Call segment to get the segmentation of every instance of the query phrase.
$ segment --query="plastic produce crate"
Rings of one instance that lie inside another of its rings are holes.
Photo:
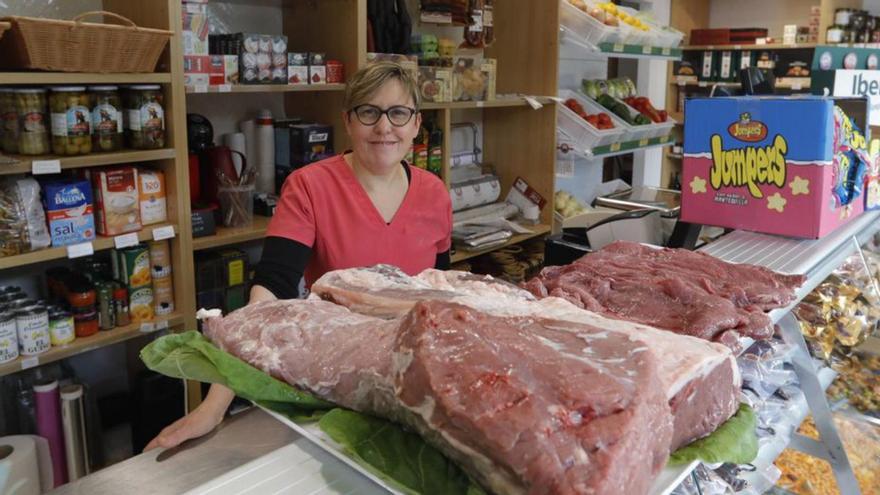
[[[619,27],[611,26],[606,25],[598,20],[569,3],[569,0],[559,0],[560,8],[560,23],[566,30],[590,44],[598,46],[598,44],[606,42],[611,43],[621,43],[624,39],[624,34]],[[595,7],[594,2],[587,1],[585,2],[590,8]]]
[[[599,113],[605,113],[609,115],[615,127],[614,129],[599,130],[561,103],[557,112],[557,128],[571,138],[579,149],[591,149],[595,147],[622,141],[621,137],[627,132],[628,125],[608,110],[584,95],[570,90],[559,90],[559,97],[565,100],[572,98],[579,102],[588,114]]]

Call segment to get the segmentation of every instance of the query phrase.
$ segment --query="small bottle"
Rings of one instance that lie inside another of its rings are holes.
[[[116,324],[119,326],[125,326],[130,324],[129,306],[127,289],[123,286],[115,289],[113,293],[113,297],[116,319]]]

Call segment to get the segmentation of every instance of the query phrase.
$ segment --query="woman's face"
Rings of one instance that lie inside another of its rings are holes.
[[[351,141],[357,164],[376,174],[387,174],[406,156],[421,126],[421,116],[417,112],[404,126],[393,126],[387,115],[382,115],[374,125],[363,125],[354,112],[345,112],[342,118]],[[414,107],[414,103],[399,81],[392,80],[380,88],[366,103],[385,111],[394,106]]]

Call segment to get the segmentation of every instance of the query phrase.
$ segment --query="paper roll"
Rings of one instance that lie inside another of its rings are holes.
[[[73,481],[89,474],[87,437],[86,433],[83,403],[83,385],[68,385],[61,389],[61,402],[62,422],[66,452],[68,481]]]
[[[245,152],[244,152],[247,162],[252,166],[256,166],[256,121],[254,120],[240,121],[239,128],[245,139]]]
[[[231,150],[240,152],[249,159],[247,152],[246,139],[245,135],[242,131],[238,133],[231,133],[222,135],[223,144],[231,149]],[[232,155],[233,164],[236,169],[237,174],[241,175],[242,165],[241,157],[236,154]]]
[[[29,495],[39,495],[43,490],[44,482],[46,491],[52,489],[51,477],[41,482],[41,467],[51,470],[51,461],[48,457],[48,452],[44,452],[41,463],[40,449],[48,450],[44,439],[31,435],[16,435],[12,436],[0,437],[0,493],[4,494]]]
[[[59,387],[57,380],[44,384],[34,385],[35,408],[37,423],[37,434],[48,441],[52,461],[53,487],[57,487],[65,483],[67,478],[66,467],[66,460],[63,431],[61,420],[61,413]]]
[[[256,145],[256,162],[253,163],[257,168],[256,190],[260,193],[275,194],[275,160],[274,129],[272,115],[269,110],[261,110],[256,121],[256,131],[255,135]]]

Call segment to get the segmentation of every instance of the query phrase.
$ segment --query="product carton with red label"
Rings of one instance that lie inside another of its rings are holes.
[[[866,138],[864,134],[868,111],[867,100],[862,98],[790,97],[731,97],[694,99],[686,101],[681,220],[688,222],[803,238],[820,238],[864,212],[864,186],[867,167]]]

